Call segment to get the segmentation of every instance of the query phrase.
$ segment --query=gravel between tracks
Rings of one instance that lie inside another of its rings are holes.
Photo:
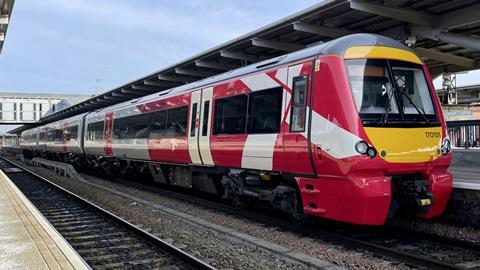
[[[302,266],[281,261],[267,252],[246,245],[229,243],[216,237],[214,233],[204,227],[188,224],[180,219],[167,214],[161,213],[152,208],[105,191],[92,189],[89,185],[78,181],[74,181],[55,175],[52,171],[42,168],[28,167],[32,170],[67,189],[82,196],[119,215],[140,227],[149,231],[162,238],[172,242],[183,249],[221,269],[300,269]],[[178,210],[203,219],[265,240],[315,257],[349,269],[409,269],[409,267],[401,263],[389,261],[367,253],[354,252],[343,247],[323,242],[319,240],[300,236],[282,229],[265,225],[229,215],[221,212],[183,201],[153,193],[140,190],[113,182],[86,175],[81,175],[88,181],[158,204]]]
[[[464,241],[468,241],[476,243],[480,243],[480,229],[469,227],[458,226],[447,224],[433,220],[411,220],[393,219],[388,223],[394,226],[405,228],[416,231],[434,234],[445,237]]]

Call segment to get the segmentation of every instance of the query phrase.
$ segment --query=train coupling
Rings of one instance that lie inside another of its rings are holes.
[[[418,176],[414,177],[414,179],[409,179],[402,176],[393,177],[392,178],[392,203],[394,211],[399,210],[403,213],[414,214],[414,215],[427,213],[429,209],[434,202],[433,193],[429,191],[430,181],[426,180],[417,180]]]

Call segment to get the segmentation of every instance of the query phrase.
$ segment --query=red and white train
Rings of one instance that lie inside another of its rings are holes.
[[[22,133],[21,146],[25,154],[63,160],[79,167],[91,167],[105,174],[131,174],[152,177],[156,181],[218,194],[238,202],[250,197],[270,202],[300,221],[311,215],[350,223],[380,225],[398,209],[413,211],[422,219],[442,215],[452,188],[452,176],[447,170],[451,160],[450,145],[441,107],[425,64],[407,47],[383,36],[368,34],[355,34],[189,84],[45,125]]]

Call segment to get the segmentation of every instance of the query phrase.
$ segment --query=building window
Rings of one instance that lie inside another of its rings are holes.
[[[4,121],[13,121],[17,120],[16,113],[16,105],[18,104],[11,102],[0,102],[0,119]]]
[[[291,122],[290,128],[291,132],[301,132],[305,131],[306,121],[307,96],[308,77],[306,75],[301,77],[295,77],[293,80],[293,99],[291,105],[291,119],[290,124]]]
[[[48,103],[43,103],[39,104],[40,109],[39,112],[40,116],[39,116],[40,118],[44,116],[45,114],[46,113],[47,113],[50,108],[50,104]]]
[[[25,121],[35,121],[35,114],[36,104],[34,103],[30,103],[26,102],[28,103],[20,103],[20,120]]]
[[[249,98],[249,114],[247,133],[276,133],[280,131],[281,114],[282,106],[282,95],[283,93],[282,88],[275,88],[252,93]]]
[[[246,129],[246,121],[247,105],[248,95],[240,95],[236,96],[219,99],[215,101],[214,128],[213,134],[240,134],[245,133]]]

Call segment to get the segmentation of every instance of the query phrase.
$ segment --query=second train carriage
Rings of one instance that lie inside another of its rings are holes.
[[[421,218],[429,218],[442,214],[451,191],[452,177],[447,170],[451,159],[449,142],[441,109],[426,66],[409,48],[382,36],[367,34],[358,34],[348,36],[167,91],[126,102],[38,128],[40,139],[43,129],[47,137],[46,150],[77,158],[70,149],[76,149],[87,165],[101,168],[106,173],[120,173],[151,174],[156,181],[194,188],[198,190],[221,194],[238,202],[241,198],[250,197],[268,201],[300,220],[309,215],[360,224],[383,224],[388,216],[400,208],[414,210]],[[67,138],[70,126],[78,126],[77,137],[69,143],[75,148],[69,148]],[[27,131],[22,136],[27,140],[33,131]],[[57,136],[51,143],[50,130]],[[31,143],[21,144],[27,149]]]

